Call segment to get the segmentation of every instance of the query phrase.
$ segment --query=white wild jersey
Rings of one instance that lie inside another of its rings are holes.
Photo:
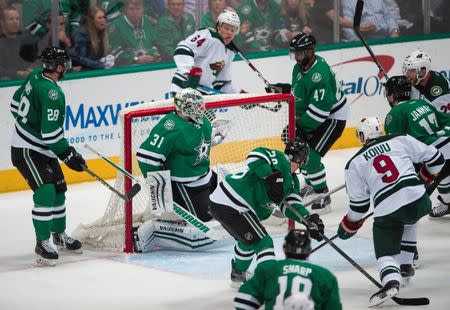
[[[379,217],[387,215],[397,210],[401,207],[418,199],[424,195],[425,189],[415,170],[413,163],[425,163],[428,171],[433,174],[437,174],[441,169],[444,163],[443,155],[435,147],[426,145],[410,136],[402,135],[390,135],[375,139],[363,147],[355,156],[350,159],[345,168],[345,178],[350,207],[349,214],[349,220],[354,221],[360,220],[368,210],[372,199],[374,207],[374,217]]]
[[[225,93],[239,93],[242,89],[232,84],[232,75],[231,66],[236,52],[225,46],[220,36],[214,29],[204,28],[197,31],[184,40],[179,42],[174,53],[174,59],[177,68],[173,78],[170,92],[177,92],[184,88],[182,84],[188,80],[188,74],[193,66],[198,67],[202,69],[202,74],[200,80],[200,85],[210,88],[215,88]]]

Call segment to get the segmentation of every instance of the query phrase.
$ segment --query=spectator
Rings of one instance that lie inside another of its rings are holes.
[[[208,6],[209,10],[202,16],[201,21],[201,27],[207,28],[207,27],[211,28],[215,28],[217,22],[217,18],[222,11],[227,7],[227,0],[209,0],[208,2]]]
[[[197,16],[196,2],[199,1],[200,3],[200,5],[199,10],[200,8],[199,16],[202,16],[208,9],[208,0],[186,0],[185,2],[184,11],[194,16]]]
[[[20,30],[21,26],[19,13],[17,9],[11,6],[6,6],[2,8],[0,6],[0,27],[1,31],[0,36],[0,49],[2,52],[2,57],[0,57],[0,80],[13,79],[18,79],[26,77],[32,71],[31,63],[25,62],[19,55],[20,45],[22,37],[22,34]]]
[[[72,42],[69,35],[67,34],[65,26],[65,18],[62,12],[60,10],[57,22],[58,22],[58,33],[57,37],[59,42],[58,47],[64,49],[68,49],[72,46]],[[47,14],[47,19],[45,28],[47,31],[43,37],[39,40],[38,45],[38,55],[41,55],[42,51],[47,47],[52,47],[52,24],[51,13]]]
[[[258,51],[267,50],[272,47],[271,42],[278,28],[280,17],[280,6],[273,0],[246,0],[238,7],[238,13],[241,19],[242,23],[240,35],[242,36],[236,43],[248,51]]]
[[[279,27],[280,29],[278,30],[274,40],[274,45],[281,48],[285,48],[288,43],[297,35],[302,32],[309,34],[313,32],[308,25],[308,16],[305,7],[305,0],[281,0],[280,7],[280,15],[281,15]]]
[[[317,29],[316,33],[319,37],[318,42],[321,43],[329,43],[333,42],[333,24],[336,14],[334,8],[334,0],[318,0],[311,14],[315,16],[315,23],[314,28]],[[342,12],[342,7],[340,7],[339,15],[337,13],[338,19],[339,30],[342,36],[342,27],[353,28],[353,18],[352,20],[344,18]]]
[[[97,6],[105,11],[107,21],[109,24],[113,20],[121,15],[122,15],[122,10],[124,6],[124,1],[122,0],[97,0]]]
[[[192,15],[184,12],[184,0],[168,0],[167,4],[168,6],[168,11],[161,16],[156,26],[157,40],[158,48],[160,52],[162,60],[169,61],[172,59],[174,50],[179,42],[196,31],[195,30],[195,21]]]
[[[108,32],[106,30],[106,11],[96,6],[92,6],[89,11],[83,23],[73,35],[74,41],[73,55],[76,56],[77,60],[82,67],[86,69],[110,69],[114,64],[114,55],[105,55],[110,52]]]
[[[392,4],[391,0],[378,0],[374,1],[366,1],[364,7],[362,14],[360,26],[360,30],[365,38],[377,38],[398,37],[400,33],[398,22],[392,10]],[[343,17],[349,20],[353,20],[356,6],[357,0],[342,0]],[[343,28],[344,40],[353,41],[359,39],[352,28]]]
[[[142,0],[125,0],[125,15],[116,18],[109,26],[109,35],[112,49],[122,49],[123,51],[116,60],[116,65],[143,64],[147,64],[160,61],[160,55],[155,45],[156,37],[155,29],[147,15],[144,15],[144,8]]]

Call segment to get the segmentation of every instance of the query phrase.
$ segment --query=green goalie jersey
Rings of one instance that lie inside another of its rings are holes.
[[[249,169],[235,174],[228,174],[223,182],[224,189],[233,197],[231,207],[244,212],[251,210],[257,215],[260,220],[267,219],[273,211],[274,205],[267,193],[268,186],[263,179],[275,170],[281,171],[283,178],[284,196],[286,201],[290,203],[300,214],[304,216],[309,214],[302,204],[302,199],[299,194],[299,181],[295,174],[291,174],[290,169],[290,162],[284,153],[277,150],[272,150],[264,147],[260,147],[251,151],[247,157],[246,162]],[[297,221],[300,221],[291,211],[281,204],[280,209],[286,216]]]
[[[139,166],[145,178],[148,172],[162,170],[170,170],[172,181],[187,183],[195,181],[209,172],[210,158],[209,160],[212,129],[210,122],[203,116],[203,125],[182,119],[176,112],[172,112],[163,117],[150,133],[148,138],[142,143],[136,154]]]
[[[447,139],[450,135],[450,115],[440,112],[433,106],[421,99],[408,100],[410,101],[401,102],[394,106],[387,115],[385,119],[385,130],[386,134],[407,134],[412,136],[422,142],[428,145],[432,144],[439,149],[439,144]]]
[[[12,143],[13,147],[32,149],[45,155],[54,158],[58,155],[66,151],[69,147],[68,141],[64,138],[65,97],[60,87],[51,79],[43,75],[43,68],[38,68],[31,72],[16,92],[14,93],[10,108],[12,114],[15,119],[15,127],[13,132]]]
[[[315,55],[316,59],[309,69],[305,71],[297,64],[293,67],[292,82],[292,90],[296,103],[296,113],[297,123],[307,132],[317,129],[322,123],[328,119],[348,120],[349,114],[349,106],[343,92],[338,84],[334,73],[326,62],[322,57]]]
[[[277,261],[268,261],[258,265],[252,278],[242,285],[234,301],[235,308],[239,310],[244,309],[257,309],[264,303],[266,310],[277,309],[283,309],[283,304],[285,299],[294,293],[301,292],[309,296],[315,303],[314,310],[338,310],[342,309],[339,293],[338,285],[336,277],[328,270],[322,267],[313,264],[307,261],[291,259],[285,259]]]

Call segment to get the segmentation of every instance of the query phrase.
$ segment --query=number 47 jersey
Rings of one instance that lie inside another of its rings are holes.
[[[433,146],[428,146],[412,137],[405,135],[389,135],[372,140],[367,144],[354,156],[350,159],[345,168],[345,178],[350,207],[349,215],[355,220],[360,219],[368,211],[371,198],[374,206],[374,217],[379,217],[387,215],[397,210],[403,206],[416,200],[424,195],[425,189],[415,170],[413,163],[424,163],[428,171],[433,174],[437,174],[441,169],[444,163],[444,159],[441,153]]]

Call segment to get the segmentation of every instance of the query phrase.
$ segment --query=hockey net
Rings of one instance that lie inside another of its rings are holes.
[[[211,122],[216,119],[227,120],[231,121],[232,126],[225,140],[220,144],[211,148],[211,168],[215,170],[220,166],[231,172],[235,172],[246,169],[245,160],[249,152],[256,147],[261,146],[281,150],[285,149],[281,137],[282,133],[293,136],[295,126],[289,126],[289,132],[286,131],[287,125],[295,122],[294,98],[289,94],[270,94],[264,95],[240,94],[226,95],[205,96],[206,106],[206,116]],[[151,210],[151,200],[148,189],[143,185],[141,191],[130,201],[126,202],[116,195],[112,194],[104,214],[101,218],[90,224],[80,224],[72,234],[84,244],[98,248],[129,252],[133,252],[133,242],[132,228],[147,220],[160,216]],[[176,109],[171,99],[147,103],[125,109],[120,113],[122,139],[119,164],[145,184],[144,179],[139,169],[135,156],[136,152],[141,144],[148,136],[153,127],[164,115]],[[287,219],[271,216],[265,223],[269,231],[287,230],[288,224]],[[118,173],[114,186],[120,193],[128,192],[132,185],[131,180]],[[176,218],[175,214],[168,214],[168,218]]]

